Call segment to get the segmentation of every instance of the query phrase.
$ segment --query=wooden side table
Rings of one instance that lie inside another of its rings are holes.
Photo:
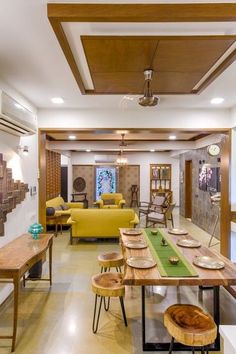
[[[59,215],[54,215],[52,216],[46,216],[46,233],[47,231],[47,226],[50,225],[55,225],[55,229],[54,234],[57,238],[58,230],[58,224],[60,227],[60,231],[62,235],[62,227],[61,216]]]
[[[88,206],[87,193],[82,193],[83,192],[79,193],[72,193],[71,195],[72,197],[71,202],[83,202],[84,206],[84,208],[88,208]]]

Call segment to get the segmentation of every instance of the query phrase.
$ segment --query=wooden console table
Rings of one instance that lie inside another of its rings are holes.
[[[49,279],[39,279],[50,281],[50,286],[52,283],[52,254],[53,234],[39,234],[40,238],[38,240],[34,240],[30,234],[24,234],[1,248],[0,249],[0,283],[13,283],[14,287],[14,301],[13,324],[13,334],[8,336],[0,336],[0,339],[12,339],[12,343],[11,352],[15,350],[17,326],[18,312],[18,305],[20,282],[21,279],[24,275],[34,264],[43,259],[48,249],[49,249]]]

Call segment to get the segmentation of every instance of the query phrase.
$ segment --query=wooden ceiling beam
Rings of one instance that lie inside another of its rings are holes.
[[[236,21],[236,3],[207,3],[175,4],[70,4],[50,3],[47,8],[48,10],[48,18],[63,22],[221,22]]]

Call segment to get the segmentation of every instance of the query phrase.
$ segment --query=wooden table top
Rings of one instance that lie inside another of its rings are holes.
[[[48,248],[50,240],[53,238],[54,234],[40,234],[38,240],[34,240],[30,234],[25,234],[10,242],[4,246],[0,248],[0,275],[1,277],[1,272],[19,270],[25,266],[31,259],[40,254],[44,252]]]
[[[175,286],[180,285],[210,285],[214,286],[221,285],[227,286],[236,284],[236,266],[231,261],[215,251],[204,246],[197,248],[189,248],[179,247],[177,244],[178,249],[191,264],[195,256],[205,256],[217,258],[225,263],[225,267],[220,270],[210,270],[198,267],[193,265],[199,276],[197,277],[184,277],[180,278],[172,277],[162,277],[158,271],[158,267],[157,266],[147,269],[139,269],[131,267],[126,264],[125,266],[124,279],[123,281],[125,285],[171,285]],[[125,260],[130,257],[147,256],[153,258],[149,247],[144,249],[131,249],[124,246],[124,242],[134,240],[143,239],[144,235],[136,236],[128,236],[124,234],[126,229],[120,229],[121,237],[121,244]],[[160,229],[169,235],[167,236],[176,244],[179,239],[187,236],[177,236],[169,234],[167,229]],[[187,237],[191,237],[189,234]]]

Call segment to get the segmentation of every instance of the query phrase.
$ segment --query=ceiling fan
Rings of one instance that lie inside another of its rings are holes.
[[[155,106],[159,103],[160,99],[161,98],[153,96],[152,90],[151,87],[151,83],[153,72],[153,70],[149,69],[145,70],[144,71],[145,84],[144,89],[144,96],[140,98],[139,97],[138,103],[142,106],[146,107],[147,106]]]
[[[121,135],[121,141],[119,145],[121,149],[122,148],[126,147],[129,145],[125,142],[124,137],[125,139],[125,135],[123,132]]]

